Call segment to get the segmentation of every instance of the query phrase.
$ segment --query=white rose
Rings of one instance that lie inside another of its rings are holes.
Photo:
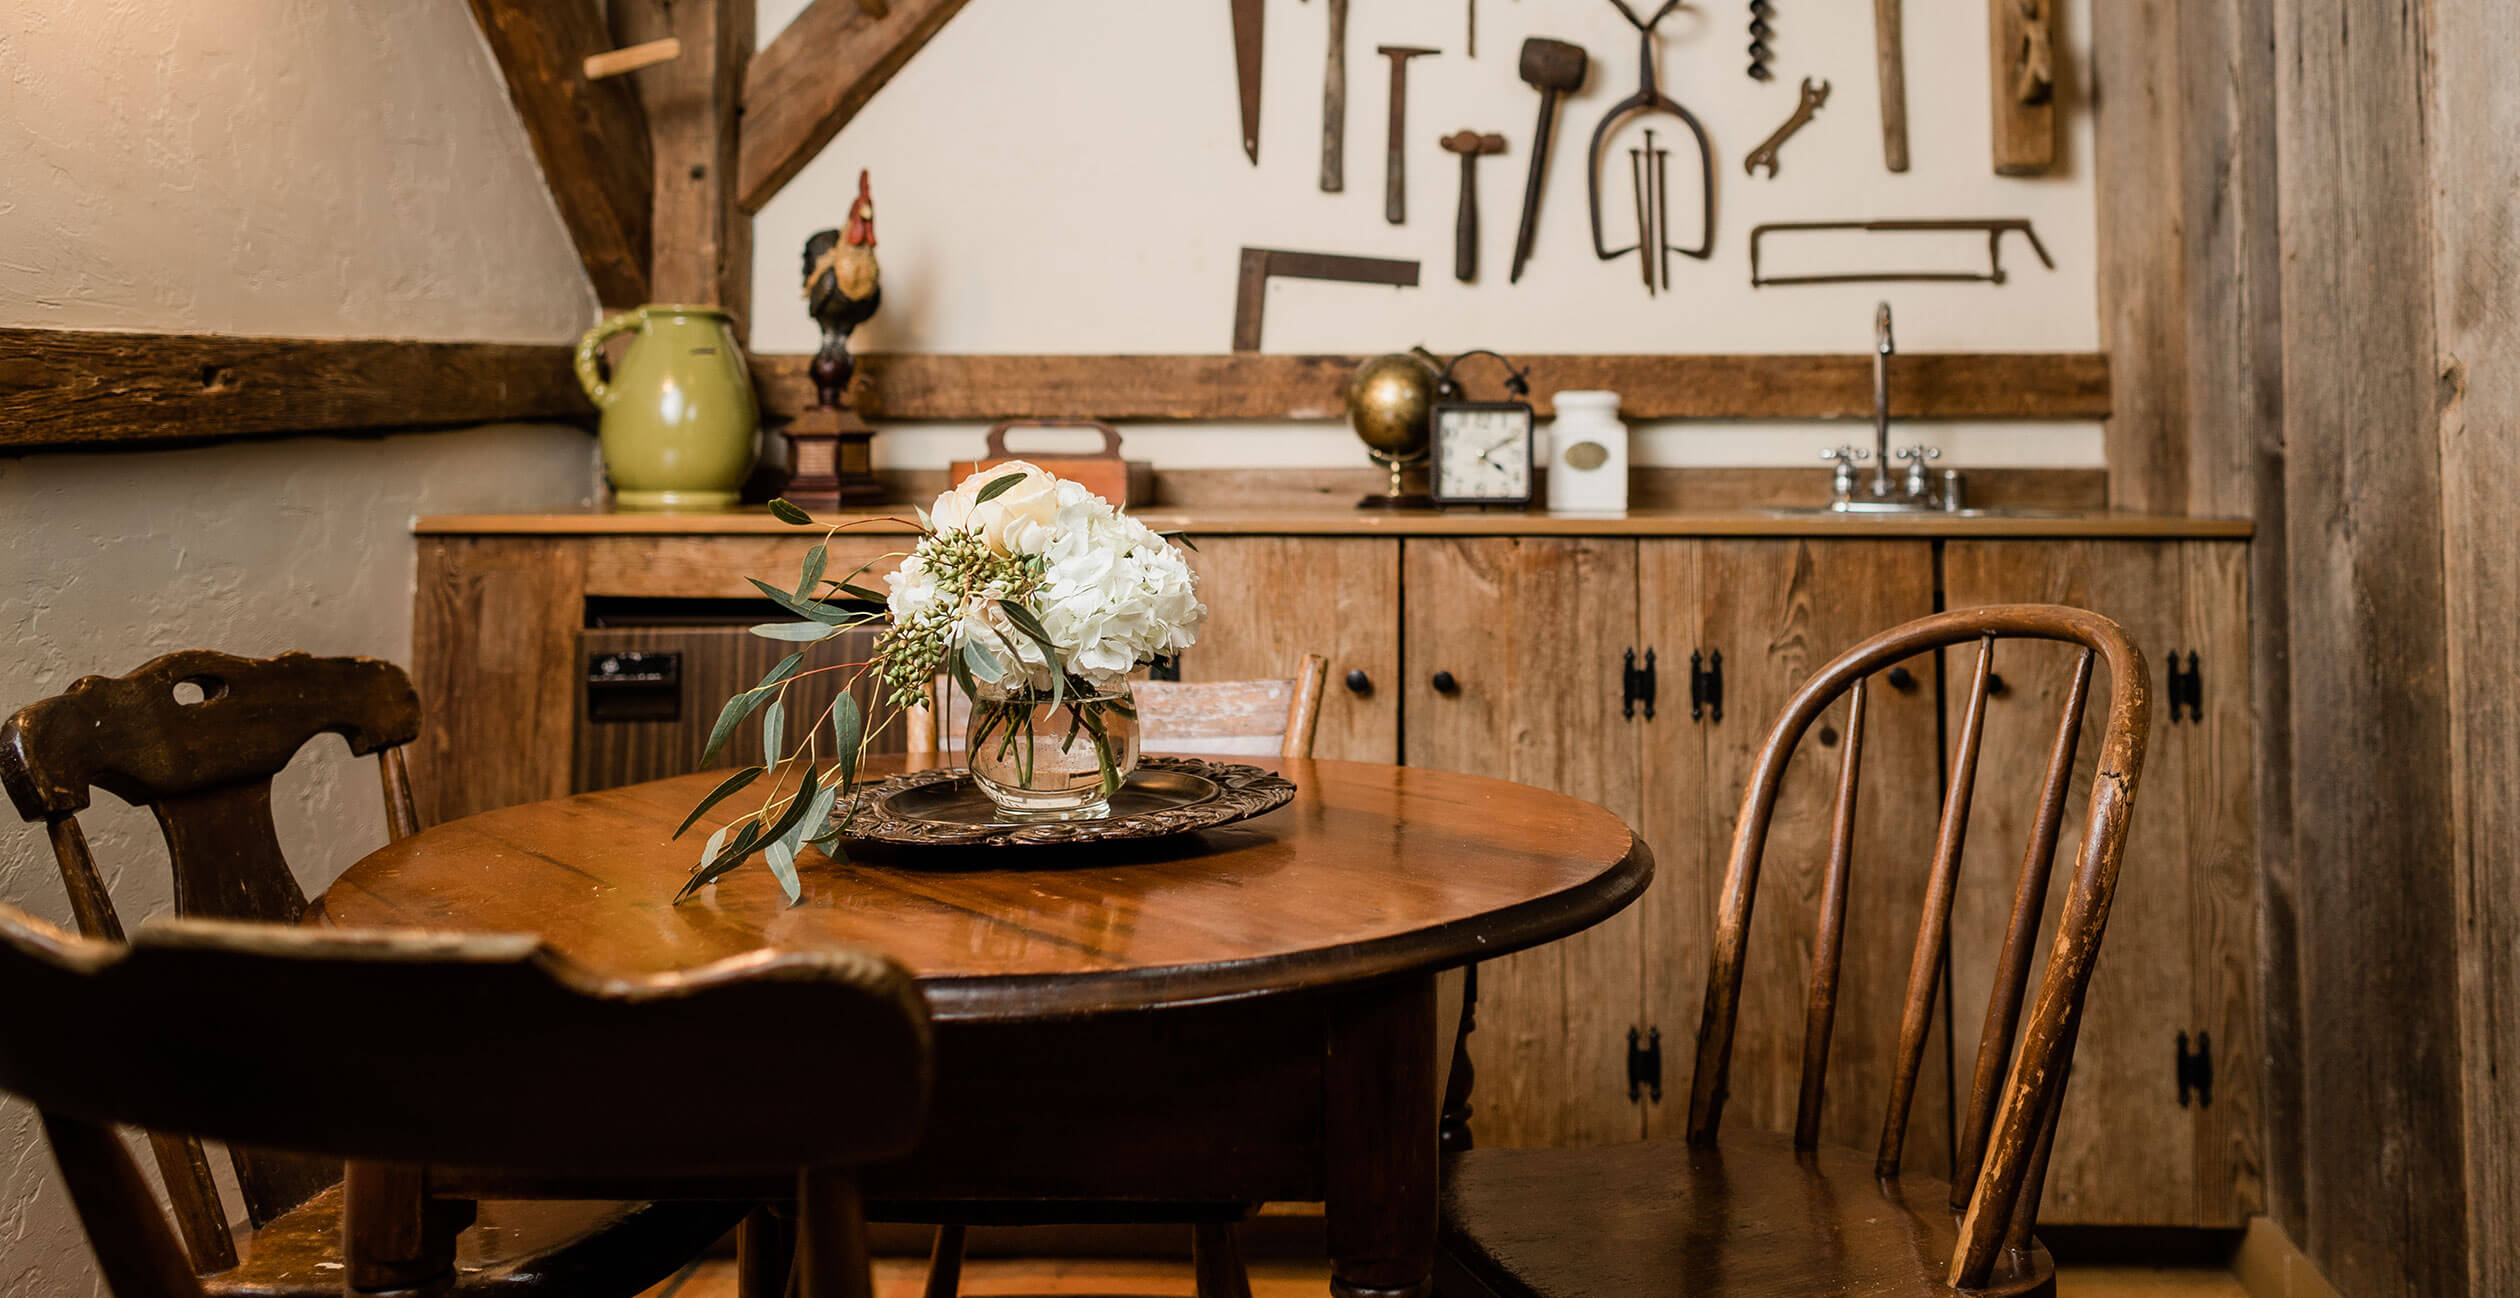
[[[968,531],[976,534],[993,550],[1002,554],[1039,553],[1047,545],[1053,521],[1059,511],[1062,480],[1027,462],[1012,461],[975,473],[937,499],[930,516],[939,531]],[[984,502],[977,498],[984,487],[1010,474],[1021,474],[1023,479]]]

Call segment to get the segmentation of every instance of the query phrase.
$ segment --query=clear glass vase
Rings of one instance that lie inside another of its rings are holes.
[[[1046,820],[1098,819],[1109,814],[1109,800],[1137,766],[1139,729],[1135,705],[1127,682],[1099,692],[1071,677],[1065,695],[1054,699],[1052,691],[981,683],[972,703],[966,750],[975,782],[1007,818]]]

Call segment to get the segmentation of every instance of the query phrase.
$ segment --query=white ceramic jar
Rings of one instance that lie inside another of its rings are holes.
[[[1615,391],[1575,390],[1555,393],[1551,399],[1557,415],[1551,424],[1547,459],[1548,477],[1546,504],[1550,513],[1623,514],[1628,508],[1629,431],[1618,417],[1620,397]]]

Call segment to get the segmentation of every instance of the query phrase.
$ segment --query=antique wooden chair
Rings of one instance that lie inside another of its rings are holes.
[[[1793,697],[1769,734],[1746,786],[1722,893],[1699,1040],[1686,1141],[1575,1149],[1468,1151],[1447,1162],[1438,1282],[1448,1295],[1912,1295],[2053,1293],[2053,1262],[2032,1234],[2081,1007],[2112,898],[2148,734],[2148,680],[2142,655],[2117,624],[2088,610],[2017,604],[1945,612],[1880,633],[1821,668]],[[1848,891],[1869,676],[1913,655],[1972,642],[1978,645],[1932,855],[1879,1147],[1871,1156],[1818,1141]],[[1998,641],[2013,637],[2081,646],[2046,771],[1989,1003],[1950,1185],[1900,1170],[1908,1113],[1929,1039]],[[1845,735],[1812,956],[1795,1135],[1718,1135],[1761,858],[1784,771],[1800,738],[1844,694]],[[2096,659],[2106,667],[2111,693],[2079,851],[2024,1036],[2020,1021]]]
[[[391,1289],[462,1295],[483,1292],[478,1275],[459,1270],[453,1240],[478,1190],[582,1196],[586,1187],[663,1186],[681,1193],[795,1194],[800,1298],[864,1298],[870,1286],[855,1166],[905,1153],[917,1138],[930,1084],[928,1011],[911,977],[887,958],[864,950],[756,951],[699,969],[641,978],[598,977],[524,936],[343,931],[189,920],[152,921],[128,945],[74,937],[0,906],[0,997],[14,1008],[0,1043],[0,1087],[34,1103],[115,1298],[204,1298],[216,1291],[197,1274],[114,1126],[126,1124],[353,1162],[347,1269],[293,1259],[336,1293]],[[285,1005],[272,1021],[320,1025],[320,1050],[274,1049],[278,1035],[236,1031],[240,1009]],[[577,1274],[570,1293],[598,1293],[597,1275]]]
[[[86,676],[61,695],[25,707],[0,727],[0,779],[21,817],[45,822],[80,931],[92,938],[121,941],[125,930],[76,818],[99,787],[153,811],[169,850],[177,915],[287,925],[299,922],[308,904],[277,843],[271,800],[272,780],[315,735],[340,733],[355,756],[378,756],[389,832],[398,839],[418,830],[402,747],[419,732],[419,701],[405,673],[384,661],[289,654],[260,661],[205,650],[163,655],[122,678]],[[340,1257],[341,1160],[230,1147],[251,1232],[233,1237],[202,1144],[188,1134],[152,1132],[149,1138],[194,1270],[212,1292],[333,1293],[340,1275],[316,1264]],[[556,1284],[633,1292],[665,1275],[721,1235],[742,1213],[723,1203],[482,1204],[480,1230],[466,1232],[464,1265],[486,1286],[526,1295]],[[294,988],[271,1004],[237,1006],[218,1020],[234,1024],[242,1011],[268,1024],[267,1033],[234,1028],[240,1042],[315,1074],[334,1066],[325,1041],[338,1024],[297,1011]]]
[[[1322,655],[1306,654],[1292,679],[1214,682],[1138,681],[1132,686],[1140,716],[1140,747],[1146,751],[1203,755],[1311,757],[1328,662]],[[1237,1206],[1215,1211],[1193,1225],[1193,1269],[1199,1298],[1248,1298],[1248,1287],[1233,1226],[1243,1211]],[[968,702],[947,678],[940,677],[931,693],[931,707],[910,713],[908,743],[913,758],[960,752],[967,729]],[[924,1298],[952,1298],[958,1291],[968,1222],[941,1224],[935,1242]],[[1200,1217],[1199,1209],[1190,1208],[1185,1215]]]
[[[1306,654],[1292,679],[1206,682],[1138,681],[1132,685],[1140,717],[1140,747],[1146,751],[1202,755],[1310,757],[1328,662],[1320,655]],[[911,754],[930,756],[961,751],[967,729],[969,702],[942,676],[931,691],[931,706],[909,713],[908,743]]]

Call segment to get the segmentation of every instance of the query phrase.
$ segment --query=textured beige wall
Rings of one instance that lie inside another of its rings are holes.
[[[463,0],[18,0],[0,25],[0,325],[542,341],[565,340],[590,321],[595,304]],[[366,439],[303,438],[170,451],[0,459],[0,709],[58,691],[86,672],[120,672],[174,647],[408,656],[414,512],[547,507],[580,501],[594,483],[591,440],[574,428],[519,425]],[[25,1105],[0,1103],[0,1298],[101,1293],[84,1241]],[[276,810],[282,842],[311,889],[383,837],[373,774],[323,739],[284,777]],[[127,919],[164,911],[169,901],[163,850],[146,815],[104,795],[85,821]],[[59,880],[38,829],[0,824],[0,899],[66,924]]]

